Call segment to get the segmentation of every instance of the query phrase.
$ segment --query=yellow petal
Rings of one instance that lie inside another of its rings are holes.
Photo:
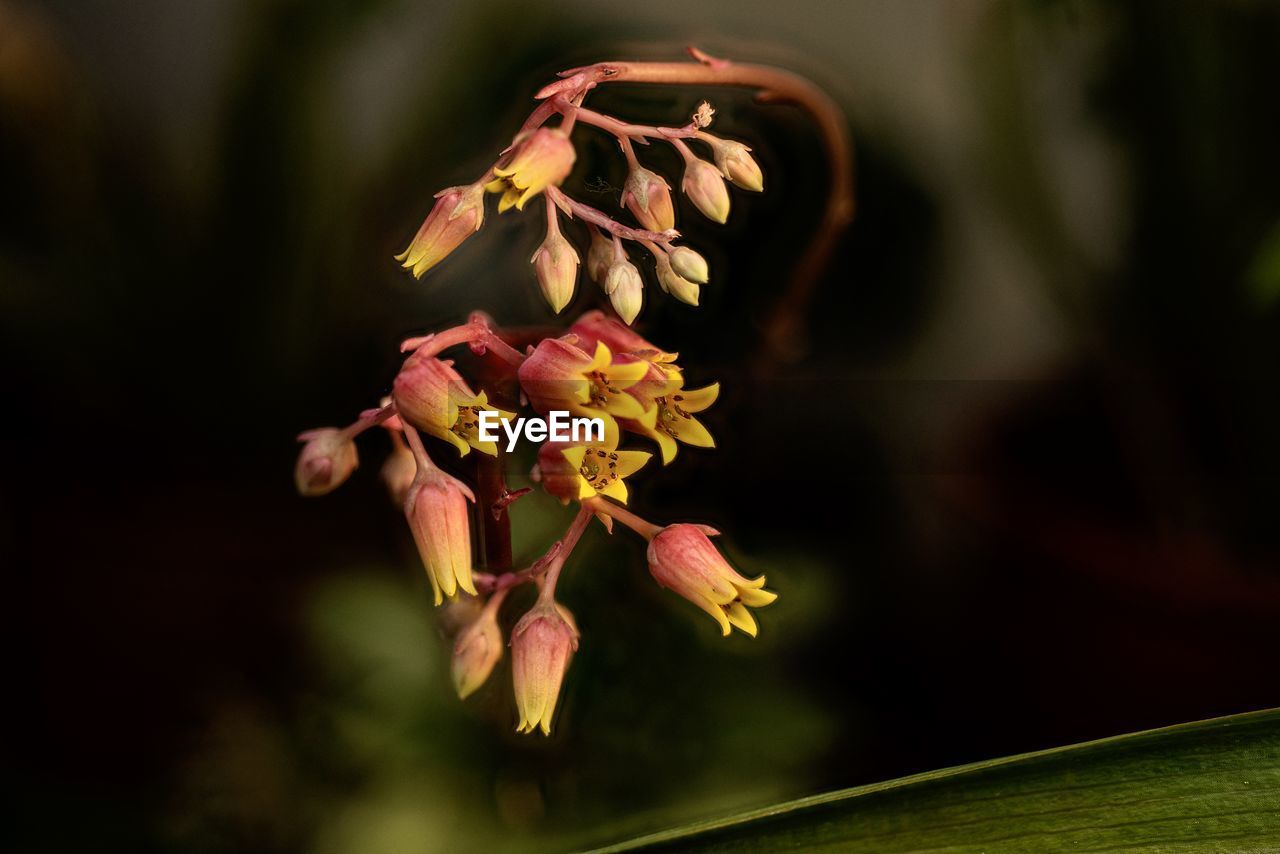
[[[743,603],[751,607],[762,607],[772,603],[777,599],[777,594],[772,591],[748,588],[739,588],[739,594]]]
[[[620,478],[625,478],[642,468],[652,457],[651,453],[639,451],[617,451],[616,467],[614,470]]]
[[[699,421],[691,417],[677,417],[673,422],[669,422],[679,440],[683,442],[697,447],[714,448],[715,444],[713,437]]]
[[[600,494],[614,499],[624,504],[627,502],[628,495],[628,491],[624,481],[620,477],[619,479],[610,481],[608,485],[600,491]]]
[[[736,602],[728,607],[726,617],[731,624],[752,637],[756,636],[759,631],[755,620],[748,609],[740,602]]]
[[[693,413],[703,411],[713,404],[718,397],[720,389],[719,383],[714,383],[701,389],[689,390],[681,390],[672,395],[673,401],[684,411]]]

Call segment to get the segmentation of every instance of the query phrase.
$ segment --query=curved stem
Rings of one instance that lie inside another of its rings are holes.
[[[790,284],[765,327],[767,342],[777,356],[792,358],[801,346],[800,333],[818,278],[834,251],[839,236],[852,221],[855,213],[853,147],[843,112],[833,99],[810,81],[794,73],[770,66],[714,60],[692,49],[697,62],[605,62],[565,72],[561,75],[576,80],[581,87],[607,83],[646,83],[668,85],[702,85],[740,87],[756,90],[756,100],[763,103],[791,103],[806,111],[816,123],[831,170],[831,187],[821,224],[793,272]]]
[[[647,521],[618,504],[597,497],[588,499],[582,503],[583,510],[601,514],[611,517],[642,536],[647,540],[652,540],[664,527]]]
[[[631,228],[623,225],[597,209],[573,199],[555,186],[548,186],[545,191],[549,199],[578,218],[595,225],[618,237],[635,241],[650,241],[654,243],[665,244],[679,237],[679,232],[673,229],[663,232],[656,232]]]
[[[550,600],[554,595],[554,590],[565,561],[572,552],[589,523],[593,514],[584,504],[579,510],[573,521],[562,538],[558,542],[558,548],[547,567],[541,586],[540,597]]]
[[[361,414],[357,420],[343,429],[341,433],[345,438],[350,439],[383,422],[396,415],[397,411],[393,402],[376,409],[367,410]]]

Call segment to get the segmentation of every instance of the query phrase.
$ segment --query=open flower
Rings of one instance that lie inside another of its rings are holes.
[[[540,596],[536,604],[517,623],[511,633],[513,688],[520,718],[516,732],[529,733],[539,728],[548,736],[563,680],[572,656],[578,646],[578,632],[572,613],[548,597]]]
[[[536,472],[539,480],[547,492],[566,503],[571,500],[580,501],[600,495],[607,496],[625,504],[628,497],[625,479],[645,465],[653,455],[646,452],[630,450],[619,450],[616,445],[605,442],[597,444],[578,444],[547,442],[540,447]]]
[[[295,485],[302,496],[319,496],[331,492],[343,483],[358,466],[357,450],[353,440],[338,428],[319,428],[301,433],[297,438],[305,444],[298,458],[295,470]]]
[[[449,362],[415,353],[407,359],[393,384],[393,397],[400,415],[414,426],[453,445],[464,456],[473,448],[493,456],[497,456],[497,442],[479,439],[479,411],[491,410],[504,419],[514,416],[489,404],[485,392],[474,393]]]
[[[460,589],[475,596],[476,592],[472,578],[471,540],[467,500],[475,501],[474,495],[465,484],[441,470],[423,455],[418,457],[418,472],[406,498],[405,511],[414,539],[432,585],[436,605],[440,605],[445,597],[454,598]]]
[[[565,339],[546,339],[539,344],[518,369],[518,378],[533,407],[544,414],[557,410],[569,411],[582,416],[600,418],[605,426],[605,440],[616,443],[620,433],[615,418],[641,419],[645,417],[644,408],[636,398],[626,393],[626,389],[644,377],[649,364],[641,359],[615,358],[609,348],[601,342],[596,343],[594,354],[590,355]]]
[[[664,465],[668,464],[676,457],[679,443],[706,448],[715,448],[714,438],[695,415],[709,408],[719,396],[719,383],[714,383],[699,389],[688,390],[683,388],[684,377],[677,367],[655,364],[646,379],[634,385],[629,391],[639,397],[641,404],[646,407],[646,418],[623,420],[621,427],[651,439],[658,444]]]
[[[453,251],[468,237],[480,229],[484,219],[483,188],[479,183],[471,186],[450,188],[439,193],[435,204],[408,247],[395,258],[418,279]]]
[[[487,191],[503,194],[499,204],[499,213],[513,207],[521,211],[525,204],[549,185],[558,185],[569,175],[576,157],[574,148],[567,135],[560,129],[543,127],[534,131],[520,143],[506,166],[493,168],[495,179],[486,186]]]
[[[748,608],[758,608],[776,601],[777,594],[763,589],[766,577],[748,580],[733,569],[708,538],[719,534],[715,529],[701,525],[681,523],[665,527],[650,540],[647,556],[651,573],[660,585],[681,595],[712,616],[720,626],[723,635],[728,636],[733,626],[753,637],[758,633],[757,623]]]
[[[678,354],[665,352],[628,326],[598,310],[593,310],[583,313],[570,328],[570,332],[578,337],[578,347],[588,351],[593,351],[597,342],[604,343],[616,355],[629,355],[657,362],[668,363],[674,362]]]

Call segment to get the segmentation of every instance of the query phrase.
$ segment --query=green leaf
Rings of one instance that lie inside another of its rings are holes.
[[[692,851],[772,851],[787,848],[848,852],[1265,851],[1280,850],[1280,713],[1277,709],[1170,727],[937,771],[795,801],[631,840],[602,851],[667,850]]]

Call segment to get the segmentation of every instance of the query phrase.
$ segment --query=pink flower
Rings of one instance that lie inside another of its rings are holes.
[[[723,635],[729,635],[732,626],[753,637],[757,634],[757,623],[748,608],[762,607],[776,600],[777,594],[763,589],[765,576],[750,581],[734,570],[708,538],[719,534],[715,529],[701,525],[681,523],[663,528],[650,542],[647,555],[651,574],[660,585],[681,595],[712,616],[720,625]]]
[[[453,251],[469,236],[479,230],[483,223],[483,188],[478,184],[467,187],[457,187],[446,190],[437,195],[437,201],[410,244],[396,259],[418,279]]]
[[[474,495],[465,484],[431,464],[429,460],[420,460],[417,475],[409,490],[405,505],[405,511],[413,536],[434,591],[435,604],[440,605],[445,597],[454,598],[459,590],[475,595],[476,591],[472,578],[471,541],[467,500],[475,501]]]
[[[523,616],[513,629],[511,638],[514,693],[520,718],[516,731],[527,733],[539,728],[548,735],[563,680],[572,656],[578,646],[578,631],[572,615],[567,609],[550,599],[540,597],[532,609]]]

